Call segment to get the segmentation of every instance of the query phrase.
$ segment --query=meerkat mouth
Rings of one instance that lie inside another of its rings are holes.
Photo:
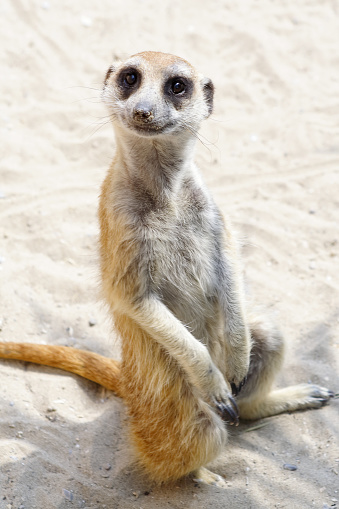
[[[134,123],[129,126],[129,129],[135,131],[140,134],[142,134],[148,136],[155,136],[169,131],[173,128],[175,124],[173,122],[169,122],[168,124],[162,125],[152,124],[154,125],[148,124],[140,124]]]

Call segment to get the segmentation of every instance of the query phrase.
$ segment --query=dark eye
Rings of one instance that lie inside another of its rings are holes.
[[[179,80],[175,80],[172,84],[172,92],[175,94],[179,94],[185,91],[186,87],[186,86],[183,82]]]
[[[126,74],[124,79],[125,83],[129,86],[133,86],[137,81],[137,74],[133,73],[129,73],[127,74]]]

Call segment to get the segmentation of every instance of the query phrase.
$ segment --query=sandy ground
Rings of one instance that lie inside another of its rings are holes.
[[[186,58],[214,81],[217,90],[213,117],[205,123],[196,155],[204,177],[224,213],[231,217],[243,241],[248,290],[256,302],[263,304],[279,323],[287,338],[288,354],[278,385],[312,381],[338,391],[339,283],[338,257],[339,235],[339,4],[337,0],[234,1],[130,1],[3,0],[0,7],[1,42],[0,63],[1,80],[0,273],[0,339],[75,346],[118,357],[119,347],[102,304],[98,301],[97,246],[98,227],[96,213],[100,184],[114,152],[114,138],[99,98],[101,83],[111,61],[147,49],[171,52]],[[56,370],[16,362],[0,361],[0,509],[122,508],[333,508],[339,506],[338,399],[322,409],[267,419],[265,427],[247,432],[248,423],[233,431],[229,446],[212,467],[227,479],[228,490],[196,485],[189,479],[164,487],[155,487],[137,471],[125,434],[126,418],[123,402],[94,384]],[[284,462],[298,466],[296,472],[283,469]]]

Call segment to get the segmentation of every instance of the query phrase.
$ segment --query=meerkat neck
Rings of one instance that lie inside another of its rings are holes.
[[[188,134],[157,136],[156,138],[152,137],[143,137],[128,133],[119,131],[116,134],[117,147],[116,152],[117,160],[122,162],[130,177],[142,181],[144,187],[159,197],[163,195],[174,194],[178,192],[182,180],[195,171],[195,166],[193,162],[195,143],[195,138]]]

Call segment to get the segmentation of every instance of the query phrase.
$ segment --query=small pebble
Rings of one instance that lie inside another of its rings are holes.
[[[104,465],[104,469],[108,471],[109,470],[113,467],[110,466],[112,465],[108,463]]]
[[[88,323],[90,327],[92,327],[96,325],[97,323],[97,321],[95,319],[91,318],[90,318]]]
[[[286,463],[283,466],[284,469],[287,470],[292,471],[296,471],[298,467],[295,465],[290,464]]]
[[[67,334],[68,332],[69,337],[73,337],[73,332],[74,334],[73,328],[70,326],[66,328]]]
[[[73,493],[65,489],[63,489],[63,493],[66,499],[70,501],[73,501]]]

